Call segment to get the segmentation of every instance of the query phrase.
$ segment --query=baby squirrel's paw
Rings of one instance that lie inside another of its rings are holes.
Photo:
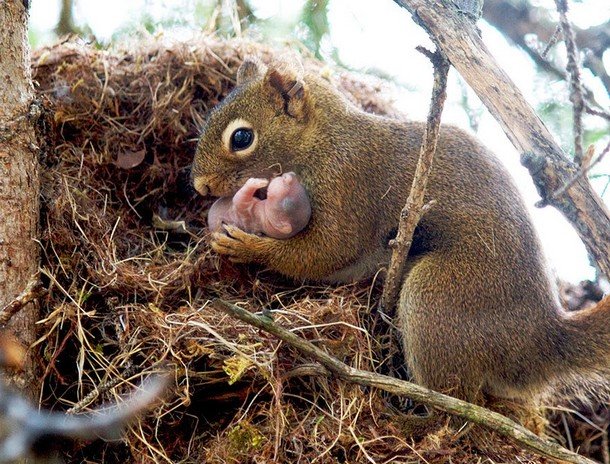
[[[252,234],[243,231],[237,227],[227,224],[223,224],[223,232],[216,232],[212,234],[211,245],[213,250],[219,254],[227,256],[231,262],[238,263],[244,263],[255,262],[265,264],[265,251],[267,242],[273,239]]]

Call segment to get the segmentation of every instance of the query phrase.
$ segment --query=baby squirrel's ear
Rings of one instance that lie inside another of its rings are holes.
[[[248,82],[252,81],[259,77],[261,77],[266,73],[267,69],[265,65],[257,58],[253,56],[249,56],[244,59],[237,72],[237,85],[241,85]]]
[[[306,84],[303,79],[303,70],[301,66],[296,66],[293,63],[289,64],[281,64],[270,68],[267,72],[265,77],[266,83],[270,86],[273,102],[283,108],[284,112],[289,115],[300,121],[305,121],[307,114],[308,92]]]

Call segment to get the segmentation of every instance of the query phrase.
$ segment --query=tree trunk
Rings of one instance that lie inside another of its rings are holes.
[[[29,111],[33,96],[30,68],[30,55],[27,32],[28,16],[28,0],[0,0],[0,99],[0,310],[21,293],[37,272],[39,260],[38,246],[36,242],[38,225],[39,201],[39,181],[36,142],[33,119]],[[27,304],[7,323],[7,328],[24,347],[29,347],[34,340],[37,309],[33,304]],[[32,394],[35,386],[31,353],[25,361],[25,368],[23,372],[12,377],[12,382]]]
[[[63,36],[78,33],[77,29],[74,23],[73,14],[74,3],[73,0],[62,0],[59,20],[55,30],[58,36]]]

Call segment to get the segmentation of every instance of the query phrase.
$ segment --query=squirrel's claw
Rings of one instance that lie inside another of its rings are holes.
[[[265,240],[271,240],[267,237],[263,237],[245,232],[237,227],[227,224],[223,224],[223,228],[224,232],[216,232],[211,235],[211,246],[214,251],[220,254],[228,257],[231,262],[238,263],[242,263],[255,262],[264,263],[263,250]]]

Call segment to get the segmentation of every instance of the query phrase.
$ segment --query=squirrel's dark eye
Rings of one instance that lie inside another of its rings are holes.
[[[246,128],[238,128],[232,133],[230,141],[231,141],[231,149],[235,151],[243,150],[249,147],[252,143],[254,139],[254,134],[252,129]]]

